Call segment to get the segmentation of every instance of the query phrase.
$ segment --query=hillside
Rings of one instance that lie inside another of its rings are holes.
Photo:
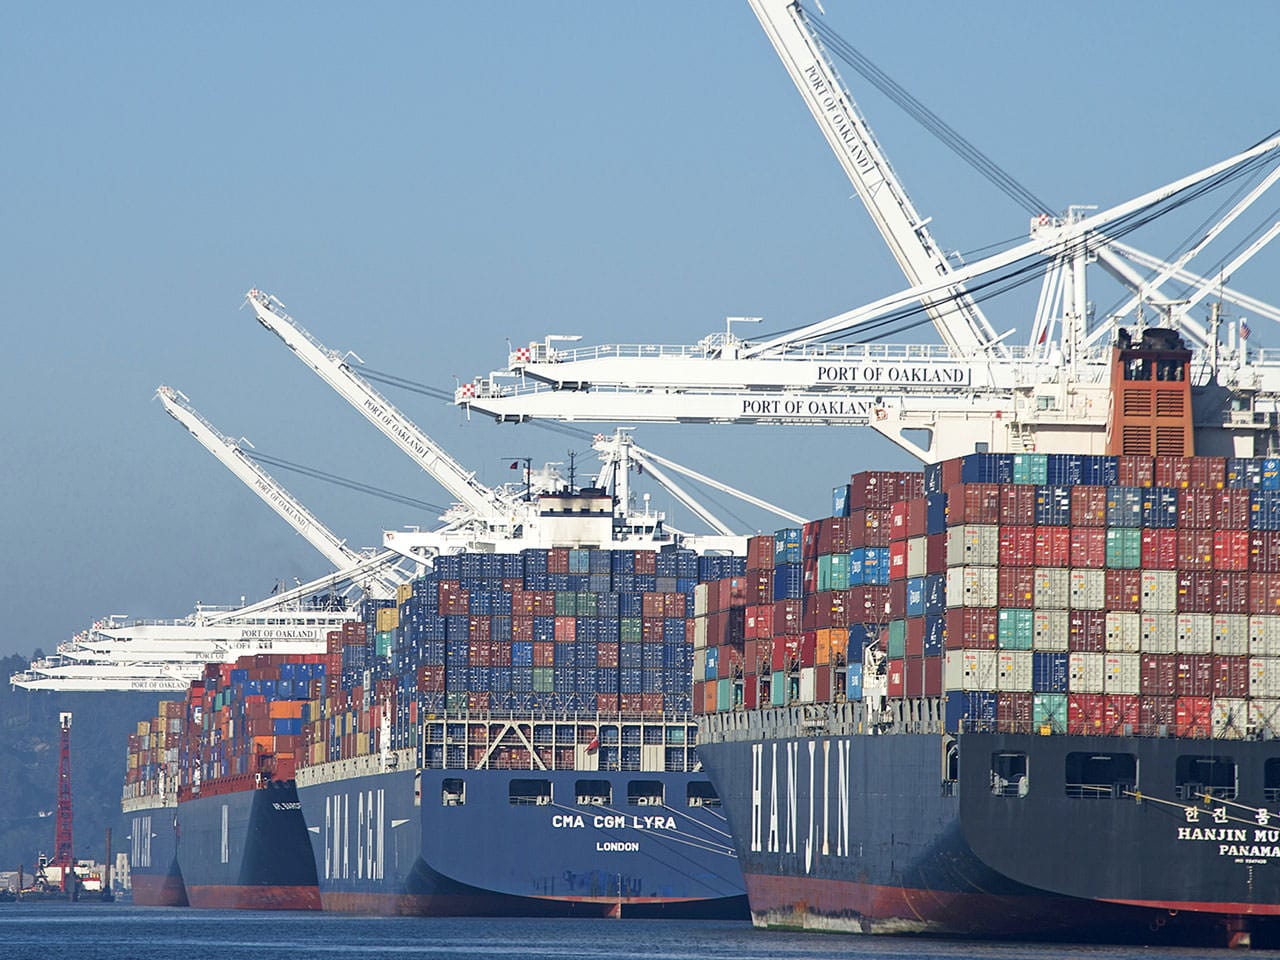
[[[152,716],[161,697],[152,693],[65,693],[35,692],[12,688],[6,682],[0,683],[0,822],[0,870],[15,870],[21,863],[29,872],[39,853],[51,853],[54,841],[59,737],[58,714],[72,712],[71,756],[75,854],[102,860],[106,826],[113,827],[113,850],[128,850],[129,842],[120,809],[128,734],[134,731],[137,721]],[[4,679],[27,666],[26,659],[15,657],[0,659]]]

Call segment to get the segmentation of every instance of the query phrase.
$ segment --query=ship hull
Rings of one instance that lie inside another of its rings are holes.
[[[197,908],[288,910],[319,910],[321,902],[309,840],[293,781],[272,782],[265,787],[201,796],[178,803],[178,861],[190,905]]]
[[[142,906],[170,906],[179,907],[188,905],[183,879],[177,858],[177,811],[175,806],[158,805],[153,807],[135,807],[126,814],[132,848],[130,858],[130,879],[133,903]]]
[[[1268,770],[1280,763],[1280,749],[1270,740],[1215,744],[1217,755],[1231,754],[1239,774],[1235,797],[1206,804],[1180,800],[1173,786],[1179,758],[1210,752],[1204,744],[1178,740],[971,733],[955,738],[934,734],[904,734],[724,739],[704,736],[698,749],[725,805],[743,867],[753,922],[758,926],[857,932],[1085,941],[1263,946],[1275,943],[1280,912],[1280,841],[1275,794],[1266,786]],[[1068,755],[1132,755],[1142,776],[1136,789],[1085,799],[1063,779]],[[996,755],[1023,755],[1029,772],[1026,792],[993,789],[991,770]],[[1259,823],[1269,803],[1269,826]]]
[[[356,913],[437,916],[597,916],[746,917],[745,889],[719,808],[687,808],[686,783],[707,778],[686,774],[615,774],[489,770],[425,770],[378,773],[302,786],[299,796],[310,837],[324,910]],[[660,781],[669,808],[627,807],[627,780]],[[577,807],[572,794],[583,777],[609,782],[615,803],[606,806]],[[511,803],[511,780],[546,780],[553,800],[550,804]]]

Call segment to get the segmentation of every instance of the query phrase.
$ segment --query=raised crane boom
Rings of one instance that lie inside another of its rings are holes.
[[[362,563],[366,558],[350,548],[262,468],[246,455],[238,443],[220,432],[191,406],[188,398],[175,388],[162,385],[156,391],[166,412],[189,431],[191,435],[338,569],[345,570]],[[378,599],[389,599],[395,595],[394,585],[379,577],[371,577],[366,585],[371,595]]]
[[[496,491],[485,486],[368,383],[351,369],[342,355],[327,349],[287,314],[279,300],[255,288],[246,295],[260,323],[275,334],[309,367],[417,463],[474,516],[490,523],[502,524],[511,512],[511,505]]]
[[[807,15],[796,0],[748,0],[779,57],[911,286],[950,275],[951,267],[910,200],[807,19]],[[971,356],[988,350],[1003,356],[1005,348],[975,302],[958,283],[937,294],[920,298],[945,344],[955,353]]]

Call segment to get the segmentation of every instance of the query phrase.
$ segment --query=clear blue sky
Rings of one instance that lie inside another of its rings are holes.
[[[445,495],[255,322],[240,300],[252,285],[274,292],[328,346],[355,350],[372,366],[444,388],[505,363],[506,343],[580,332],[593,342],[693,342],[734,314],[765,315],[773,329],[822,318],[901,287],[901,279],[745,3],[499,3],[187,5],[9,4],[0,7],[0,213],[0,304],[7,359],[0,387],[3,436],[0,654],[48,650],[100,615],[181,616],[195,603],[261,597],[277,578],[320,576],[326,563],[164,414],[152,393],[161,382],[177,386],[221,429],[272,454],[433,501]],[[1280,75],[1274,61],[1280,9],[1275,3],[827,3],[834,28],[1054,206],[1117,202],[1229,154],[1280,127]],[[864,432],[692,427],[644,429],[641,443],[812,516],[829,513],[830,487],[854,470],[906,461]],[[1026,231],[1026,216],[848,70],[855,96],[941,244],[967,250]],[[487,482],[507,481],[512,456],[564,460],[569,440],[542,430],[463,421],[456,410],[407,393],[391,397]],[[381,529],[431,521],[404,508],[275,471],[331,528],[358,546],[380,542]],[[1278,302],[1276,255],[1268,250],[1239,285]],[[1002,328],[1028,321],[993,309]]]

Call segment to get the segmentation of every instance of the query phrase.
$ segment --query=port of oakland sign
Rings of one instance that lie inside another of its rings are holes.
[[[970,368],[961,365],[930,363],[859,362],[855,363],[818,364],[814,385],[843,384],[882,387],[923,386],[968,387],[971,381]]]

